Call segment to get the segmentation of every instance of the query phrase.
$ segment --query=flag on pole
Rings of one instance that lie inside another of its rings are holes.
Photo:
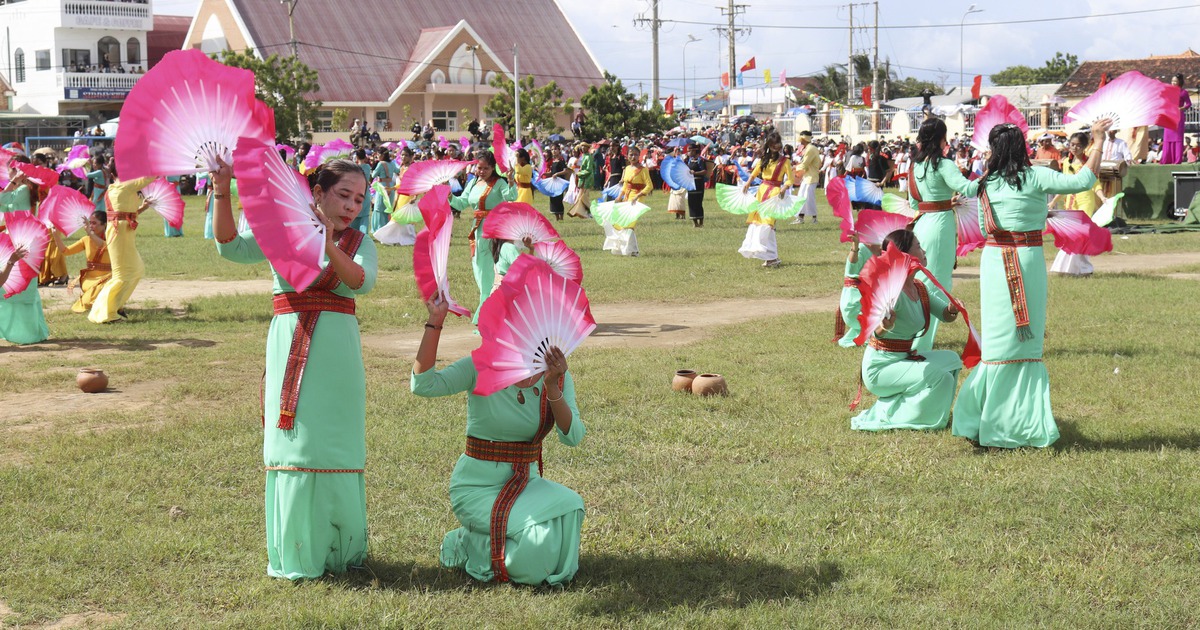
[[[981,88],[981,84],[982,76],[977,74],[974,78],[972,87],[971,91],[972,99],[977,100],[980,98]]]
[[[675,97],[672,93],[665,101],[664,109],[666,114],[670,115],[674,115],[674,107]]]
[[[865,106],[869,108],[872,107],[872,86],[867,86],[862,89],[861,95],[862,99]]]
[[[785,86],[787,85],[786,76],[786,70],[785,70],[780,73],[780,84],[781,86]]]
[[[755,57],[751,57],[740,69],[740,72],[745,72],[756,69],[756,61]]]
[[[744,76],[743,72],[739,72],[737,75],[737,85],[738,87],[742,87],[744,83]]]
[[[764,69],[764,84],[770,85],[772,82],[770,69]]]
[[[1109,82],[1109,78],[1108,73],[1102,73],[1099,83],[1098,88],[1102,88]]]
[[[726,72],[721,74],[721,86],[724,88],[728,88],[730,84],[730,77],[728,72]]]

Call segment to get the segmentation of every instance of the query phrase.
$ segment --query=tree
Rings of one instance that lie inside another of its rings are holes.
[[[556,115],[560,110],[569,115],[573,110],[570,104],[564,102],[562,90],[553,80],[540,87],[536,87],[533,75],[527,75],[521,79],[520,103],[521,107],[521,125],[527,128],[532,128],[535,136],[542,131],[557,133],[563,130],[557,123]],[[499,90],[485,105],[484,112],[496,122],[500,124],[513,139],[517,136],[513,133],[514,117],[513,97],[514,83],[507,75],[497,74],[489,84]]]
[[[247,49],[243,52],[224,51],[213,57],[223,64],[253,71],[256,79],[256,95],[274,110],[277,141],[301,140],[308,134],[308,125],[315,121],[317,112],[322,105],[321,101],[313,99],[309,96],[319,90],[318,73],[295,57],[273,54],[265,58],[257,57],[253,49]]]
[[[338,108],[333,111],[331,121],[331,125],[333,129],[340,131],[348,128],[349,122],[349,117],[350,113],[348,109],[342,108]]]
[[[1078,68],[1079,62],[1076,55],[1057,52],[1053,58],[1046,61],[1043,67],[1037,68],[1021,65],[1011,66],[991,75],[990,78],[993,84],[1002,86],[1013,85],[1028,85],[1042,83],[1063,83]]]
[[[935,82],[920,80],[913,77],[907,77],[901,80],[892,81],[890,84],[890,91],[889,98],[900,98],[920,96],[924,90],[929,89],[936,95],[945,93]]]
[[[629,137],[638,137],[665,130],[675,125],[674,120],[665,114],[660,103],[655,103],[647,110],[647,97],[637,97],[627,91],[619,79],[606,71],[603,84],[590,86],[580,100],[581,105],[587,114],[582,131],[583,140],[596,141],[604,138]]]
[[[831,64],[824,67],[824,74],[818,76],[820,83],[816,93],[825,99],[837,102],[845,102],[848,94],[847,75],[847,64]],[[858,54],[851,58],[855,80],[855,93],[850,95],[853,102],[859,100],[861,89],[873,84],[874,75],[869,57],[864,54]],[[895,73],[889,69],[885,70],[881,68],[881,82],[885,84],[897,81]]]

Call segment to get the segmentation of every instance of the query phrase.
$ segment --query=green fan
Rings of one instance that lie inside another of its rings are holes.
[[[719,207],[726,212],[736,215],[747,215],[756,209],[757,202],[754,194],[749,192],[743,192],[742,187],[723,184],[715,184],[715,194]]]
[[[622,202],[614,204],[609,220],[615,229],[629,229],[634,228],[638,219],[651,209],[650,207],[637,201],[630,202]]]

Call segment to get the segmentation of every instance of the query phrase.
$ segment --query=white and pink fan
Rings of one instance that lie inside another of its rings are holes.
[[[0,147],[0,190],[9,184],[9,172],[12,166],[12,159],[16,154]]]
[[[1064,116],[1064,122],[1080,121],[1088,125],[1108,117],[1113,120],[1112,129],[1126,129],[1141,126],[1160,126],[1166,128],[1174,128],[1178,126],[1181,114],[1179,107],[1179,88],[1150,78],[1136,71],[1127,71],[1071,108]]]
[[[165,178],[158,178],[142,189],[141,193],[144,200],[149,202],[150,208],[162,216],[170,226],[176,229],[182,229],[185,204],[175,184],[170,182]]]
[[[518,202],[504,202],[488,213],[482,233],[483,238],[505,240],[520,244],[528,237],[532,243],[548,242],[560,238],[558,233],[546,218],[529,204]]]
[[[471,310],[457,304],[451,296],[448,285],[447,270],[450,246],[452,238],[453,214],[448,202],[449,190],[447,186],[441,185],[435,187],[419,201],[418,205],[426,227],[417,234],[413,255],[413,269],[416,282],[424,300],[428,300],[437,295],[447,301],[450,312],[460,316],[471,317]]]
[[[31,182],[40,187],[50,187],[58,184],[59,177],[59,173],[55,170],[27,163],[16,163],[16,168]]]
[[[91,158],[88,145],[79,144],[73,146],[70,150],[63,163],[55,169],[60,174],[66,171],[71,171],[74,176],[80,179],[86,178],[87,174],[87,167]]]
[[[313,210],[313,199],[305,178],[287,166],[273,146],[273,138],[269,142],[241,137],[234,152],[233,161],[239,191],[248,191],[239,196],[246,218],[258,244],[274,269],[297,291],[302,291],[311,285],[321,273],[326,239],[326,226]]]
[[[397,188],[398,194],[412,196],[423,194],[437,186],[445,184],[455,177],[466,168],[472,166],[474,162],[469,162],[450,160],[427,160],[414,163],[405,171]]]
[[[1085,212],[1074,210],[1055,210],[1048,213],[1046,231],[1055,237],[1055,246],[1069,254],[1098,255],[1112,250],[1112,239],[1109,231],[1096,225]]]
[[[578,255],[562,241],[558,240],[553,242],[538,242],[533,244],[533,254],[548,264],[554,272],[577,283],[582,283],[583,274],[581,261]]]
[[[5,299],[9,298],[27,289],[31,281],[38,277],[38,272],[34,271],[24,264],[17,264],[12,269],[8,277],[3,284],[3,295]],[[0,265],[6,265],[16,248],[7,233],[0,232]]]
[[[63,186],[53,186],[39,208],[39,214],[42,220],[52,225],[65,235],[69,236],[78,230],[86,226],[95,208],[95,204],[79,191]]]
[[[21,262],[29,267],[33,274],[37,276],[45,256],[50,237],[47,226],[27,210],[6,213],[6,227],[13,246],[26,248],[27,253]]]
[[[356,147],[341,138],[336,138],[325,144],[312,147],[306,156],[302,166],[305,173],[310,173],[322,165],[337,159],[352,159]]]
[[[484,396],[497,392],[520,381],[547,372],[545,357],[550,348],[556,347],[568,356],[589,336],[596,326],[585,291],[580,285],[555,273],[547,263],[527,254],[522,254],[512,265],[498,288],[481,308],[478,328],[482,341],[482,345],[471,353],[477,373],[474,394]]]
[[[976,114],[971,145],[979,151],[985,151],[990,149],[990,144],[988,138],[992,129],[998,125],[1011,123],[1017,125],[1021,130],[1023,135],[1027,135],[1029,130],[1026,118],[1020,111],[1010,104],[1006,98],[998,95],[991,98],[988,103]]]
[[[544,175],[547,164],[544,148],[536,140],[532,140],[527,150],[530,155],[531,164],[533,168],[533,180],[541,179]]]
[[[843,178],[833,178],[826,184],[825,191],[826,197],[834,216],[840,218],[840,242],[850,242],[855,231],[855,216]]]
[[[886,236],[896,230],[904,229],[910,221],[909,217],[899,214],[870,209],[863,209],[858,211],[854,226],[854,232],[858,234],[860,243],[872,245],[881,245]]]
[[[492,142],[493,154],[496,161],[498,171],[503,172],[509,171],[516,166],[516,152],[514,148],[506,143],[504,131],[503,127],[497,122],[493,128]]]
[[[861,296],[861,312],[858,317],[861,331],[854,341],[856,345],[863,345],[889,314],[893,312],[906,280],[920,265],[916,259],[894,247],[890,247],[880,255],[871,257],[864,266],[859,276],[859,288]]]
[[[211,59],[197,48],[170,52],[137,82],[122,106],[120,129],[115,142],[115,153],[124,179],[211,172],[218,170],[218,159],[230,164],[239,137],[247,137],[274,146],[274,119],[270,108],[255,100],[255,78],[253,72],[224,65]]]
[[[893,193],[884,193],[882,197],[881,204],[882,209],[887,212],[904,215],[912,219],[916,217],[917,212],[912,207],[908,199]]]
[[[958,196],[953,208],[956,220],[957,244],[956,255],[960,257],[984,245],[986,238],[980,226],[978,198]]]

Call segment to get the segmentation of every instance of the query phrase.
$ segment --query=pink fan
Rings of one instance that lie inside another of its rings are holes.
[[[50,187],[58,184],[59,177],[59,173],[52,169],[26,163],[16,163],[16,168],[21,172],[33,183],[40,187]]]
[[[249,138],[240,138],[233,156],[235,173],[240,191],[246,191],[240,198],[246,218],[260,247],[272,266],[288,284],[298,291],[302,291],[313,283],[322,271],[326,227],[312,209],[313,200],[306,179],[288,167],[271,143]]]
[[[445,184],[451,179],[455,177],[464,169],[475,163],[451,160],[428,160],[413,163],[405,172],[397,189],[399,194],[413,196],[425,193],[436,186]]]
[[[24,264],[17,264],[12,269],[3,286],[5,300],[27,289],[31,281],[38,277],[38,272],[34,271]],[[0,232],[0,264],[5,265],[16,249],[8,233]]]
[[[0,189],[6,187],[9,182],[9,172],[12,165],[12,158],[15,157],[15,154],[7,150],[0,148]]]
[[[27,248],[27,254],[21,261],[37,276],[45,255],[50,238],[48,227],[28,211],[9,212],[5,215],[7,231],[14,247],[23,247]]]
[[[486,396],[546,371],[545,355],[551,347],[556,347],[569,356],[596,327],[585,292],[580,285],[553,272],[549,264],[523,253],[512,265],[495,293],[481,307],[478,330],[482,339],[482,345],[471,353],[477,373],[474,395]]]
[[[891,213],[870,209],[863,209],[858,212],[854,231],[859,235],[859,242],[865,244],[880,245],[886,236],[892,232],[906,227],[910,221],[909,217],[899,214]]]
[[[417,236],[413,253],[413,269],[416,282],[424,300],[428,300],[435,295],[439,295],[448,302],[449,310],[459,316],[471,317],[472,312],[454,301],[449,292],[447,274],[449,250],[452,237],[453,215],[448,200],[449,188],[439,184],[417,202],[426,226]]]
[[[212,60],[197,48],[170,52],[135,84],[122,108],[121,125],[115,143],[115,153],[123,178],[130,179],[148,176],[178,175],[216,171],[219,159],[230,164],[239,137],[246,136],[264,143],[274,143],[274,122],[268,107],[255,104],[255,78],[252,72],[227,66]]]
[[[534,172],[534,179],[541,179],[545,173],[546,165],[545,152],[542,146],[536,140],[532,140],[528,149]]]
[[[469,138],[465,136],[460,137],[460,145],[463,152],[466,153],[470,148],[471,142]]]
[[[855,229],[855,219],[850,199],[843,178],[833,178],[826,184],[826,197],[834,215],[841,219],[840,227],[841,233],[840,242],[850,242]]]
[[[39,214],[42,220],[52,225],[68,236],[76,231],[85,227],[95,207],[94,203],[81,193],[73,189],[63,186],[53,186],[39,208]]]
[[[348,159],[352,157],[355,147],[346,141],[339,138],[335,138],[326,144],[311,148],[304,161],[303,166],[306,173],[310,173],[322,165],[337,159]]]
[[[974,126],[974,132],[971,142],[972,146],[978,150],[983,151],[990,149],[988,137],[992,129],[998,125],[1010,123],[1018,126],[1023,134],[1027,134],[1029,129],[1025,116],[1017,109],[1011,105],[1004,96],[994,96],[989,101],[976,115]]]
[[[979,219],[978,198],[959,197],[953,208],[956,220],[957,244],[956,255],[960,257],[983,245],[986,239],[980,226]]]
[[[871,257],[864,266],[859,276],[859,288],[861,296],[861,312],[858,317],[862,332],[854,340],[856,345],[862,345],[871,336],[888,314],[893,311],[906,279],[920,266],[916,259],[894,247],[890,247],[880,255]]]
[[[450,145],[448,139],[443,135],[439,135],[438,142],[438,146],[443,150],[448,150]]]
[[[56,172],[61,173],[70,170],[75,177],[82,179],[87,176],[87,167],[91,158],[88,146],[80,144],[72,147],[69,152],[63,163],[56,168]]]
[[[529,238],[534,243],[551,241],[560,238],[558,233],[546,218],[529,204],[514,202],[505,202],[497,205],[489,214],[484,224],[482,236],[489,239],[494,238],[511,241],[518,244]]]
[[[282,151],[285,161],[291,161],[294,157],[296,153],[296,149],[290,146],[291,145],[277,143],[274,148],[278,151]]]
[[[1071,108],[1064,116],[1064,122],[1079,121],[1089,125],[1104,118],[1113,118],[1113,129],[1124,129],[1141,126],[1157,125],[1166,128],[1174,128],[1178,126],[1181,114],[1178,103],[1179,97],[1179,88],[1150,78],[1136,71],[1127,71]]]
[[[1106,229],[1099,227],[1084,212],[1075,210],[1058,210],[1049,212],[1046,231],[1054,235],[1056,247],[1070,254],[1098,255],[1112,250],[1111,233]]]
[[[579,257],[573,250],[560,240],[552,242],[538,242],[533,245],[534,255],[548,264],[554,272],[577,283],[581,283],[583,275],[581,262]]]
[[[506,172],[512,169],[516,164],[516,157],[515,150],[505,142],[505,136],[503,127],[497,122],[493,128],[492,147],[497,166],[497,171]]]
[[[150,203],[150,208],[161,215],[171,227],[178,229],[182,228],[185,203],[175,185],[164,178],[158,178],[141,190],[143,199]]]

